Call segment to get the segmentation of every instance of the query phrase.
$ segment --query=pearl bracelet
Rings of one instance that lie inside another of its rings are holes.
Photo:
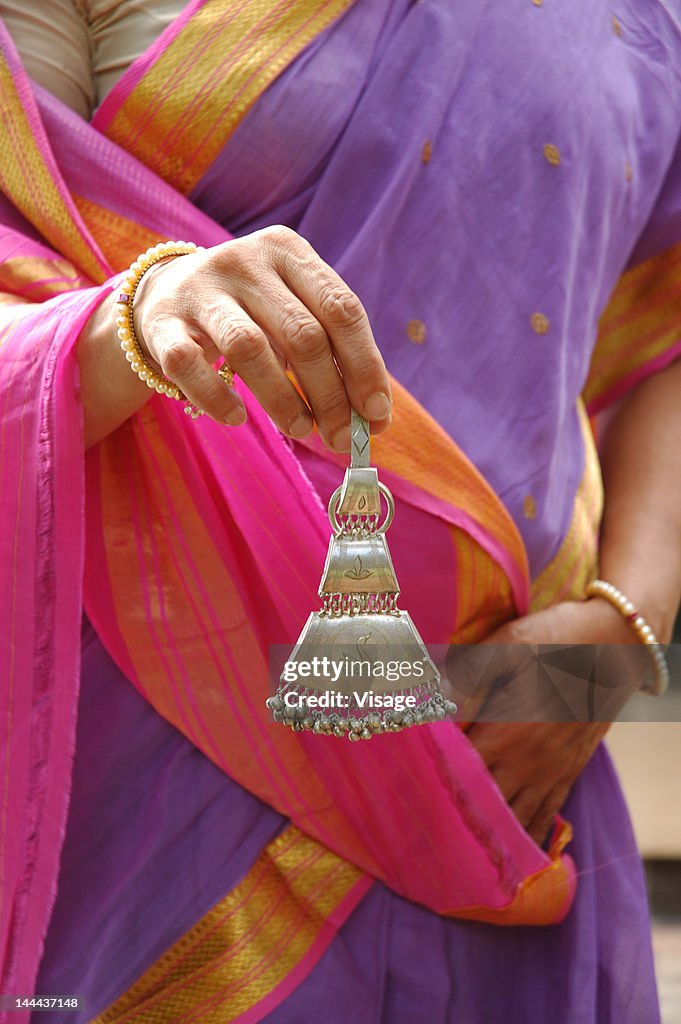
[[[597,579],[589,583],[586,589],[586,597],[600,597],[606,600],[620,612],[637,635],[639,639],[648,649],[653,660],[654,670],[654,679],[650,682],[644,682],[641,687],[641,691],[657,696],[664,694],[668,688],[670,679],[669,670],[662,647],[653,630],[626,595],[611,583]]]
[[[157,244],[138,256],[125,275],[115,304],[115,322],[121,346],[133,372],[151,389],[170,398],[182,401],[187,401],[186,397],[179,387],[156,369],[144,354],[135,330],[133,315],[133,305],[135,294],[144,275],[153,265],[164,259],[203,251],[203,247],[197,247],[194,243],[174,242],[170,241]],[[194,418],[202,414],[201,410],[188,401],[184,411]]]

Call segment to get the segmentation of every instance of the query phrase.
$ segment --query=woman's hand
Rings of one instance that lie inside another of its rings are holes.
[[[134,301],[134,321],[141,344],[165,375],[179,386],[189,400],[219,422],[233,425],[245,422],[246,412],[238,393],[227,386],[210,365],[223,356],[284,434],[301,438],[311,431],[315,420],[326,445],[338,451],[349,451],[351,406],[369,420],[374,434],[384,430],[390,422],[391,395],[388,375],[360,300],[305,239],[289,228],[276,225],[203,251],[156,264],[143,276]],[[95,313],[82,338],[79,351],[86,422],[86,446],[106,435],[143,404],[149,396],[147,387],[131,373],[116,344],[108,301]],[[292,370],[303,396],[290,381],[285,370]]]
[[[539,846],[543,844],[551,827],[554,814],[562,808],[575,781],[609,728],[609,723],[561,722],[484,722],[473,725],[467,734],[487,766],[520,823]]]
[[[650,669],[649,656],[617,610],[603,599],[595,598],[585,602],[566,602],[516,620],[495,631],[484,643],[513,646],[499,648],[500,662],[508,661],[511,677],[484,702],[484,721],[474,721],[466,734],[480,754],[519,821],[538,844],[544,843],[555,813],[563,806],[573,784],[609,728],[609,721],[564,721],[566,705],[581,698],[577,691],[569,697],[549,684],[542,694],[537,686],[537,664],[528,654],[533,645],[609,645],[615,677],[611,691],[606,685],[602,691],[610,717],[614,717],[642,681],[640,674]],[[473,704],[468,704],[465,717],[472,717]],[[552,714],[551,693],[558,702]],[[589,679],[584,679],[584,690],[588,689]],[[575,678],[575,692],[581,682]],[[621,648],[622,644],[638,646]]]
[[[227,388],[209,364],[224,356],[284,434],[302,438],[313,429],[312,413],[326,444],[341,452],[350,447],[349,426],[351,405],[381,428],[387,426],[391,406],[388,375],[360,300],[302,237],[290,229],[281,226],[265,229],[189,257],[171,260],[145,275],[135,301],[137,331],[153,359],[196,405],[221,423],[237,424],[245,421],[245,408],[236,392]],[[290,368],[301,386],[306,402],[286,376],[285,369]]]
[[[485,701],[453,696],[464,705],[464,717],[474,722],[467,732],[523,825],[537,842],[543,842],[554,813],[562,806],[573,784],[622,706],[653,669],[650,656],[618,611],[601,598],[581,602],[565,602],[508,624],[488,638],[488,643],[518,645],[606,644],[613,674],[590,694],[591,681],[581,676],[585,687],[582,722],[565,721],[565,712],[550,714],[551,695],[562,696],[559,688],[538,685],[537,665],[533,663],[531,672],[517,671]],[[625,397],[610,424],[602,425],[600,453],[605,487],[605,511],[599,546],[599,576],[622,589],[643,614],[661,643],[670,642],[681,593],[681,483],[678,442],[681,425],[681,358],[639,384]],[[589,716],[589,696],[594,697],[597,714]],[[484,717],[495,721],[474,721],[482,704]],[[482,644],[474,652],[480,665]],[[578,695],[580,679],[576,679],[573,695]]]

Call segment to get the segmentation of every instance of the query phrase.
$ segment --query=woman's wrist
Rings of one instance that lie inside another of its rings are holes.
[[[127,362],[123,359],[116,333],[114,322],[115,295],[111,292],[103,298],[86,322],[80,333],[75,349],[80,371],[80,397],[84,415],[84,439],[86,450],[108,435],[146,404],[153,394],[138,377],[130,372]]]
[[[667,644],[671,642],[679,601],[678,587],[674,580],[674,575],[663,570],[654,579],[639,566],[628,566],[619,561],[616,565],[602,559],[599,570],[598,577],[612,584],[625,595],[650,626],[660,643]],[[590,600],[605,600],[602,598],[593,598]],[[613,607],[613,613],[619,614]]]
[[[588,598],[603,598],[614,608],[650,656],[652,675],[641,684],[641,689],[655,695],[665,694],[669,684],[669,672],[663,647],[658,637],[648,621],[641,615],[640,611],[623,591],[610,582],[596,578],[587,585],[586,594]]]
[[[603,596],[589,596],[586,600],[591,611],[596,620],[597,632],[608,638],[608,642],[620,644],[637,643],[637,637],[629,627],[625,619],[617,609],[608,601]]]
[[[159,260],[146,270],[141,278],[135,294],[135,298],[132,310],[132,314],[137,342],[145,358],[156,370],[159,375],[163,375],[162,369],[150,352],[145,342],[144,335],[141,325],[145,300],[148,296],[157,276],[162,272],[162,268],[166,266],[176,258],[174,254],[170,254],[163,259]]]

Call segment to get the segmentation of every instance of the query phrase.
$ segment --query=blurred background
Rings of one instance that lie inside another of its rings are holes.
[[[615,761],[629,805],[639,848],[645,864],[653,922],[653,939],[663,1024],[681,1024],[681,674],[673,668],[669,696],[664,700],[679,705],[673,720],[661,722],[637,721],[616,722],[610,729],[606,742]],[[641,717],[656,714],[639,703],[647,698],[636,698],[632,706],[639,706]],[[675,629],[674,643],[681,646],[681,617]],[[681,647],[675,647],[670,661],[676,664]]]

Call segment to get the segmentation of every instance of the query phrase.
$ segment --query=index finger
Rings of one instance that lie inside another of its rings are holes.
[[[386,421],[391,409],[392,401],[389,377],[383,359],[375,341],[368,317],[359,298],[333,269],[321,259],[310,245],[301,238],[302,246],[289,247],[282,255],[277,269],[290,290],[299,298],[323,326],[329,338],[351,405],[369,421]]]

